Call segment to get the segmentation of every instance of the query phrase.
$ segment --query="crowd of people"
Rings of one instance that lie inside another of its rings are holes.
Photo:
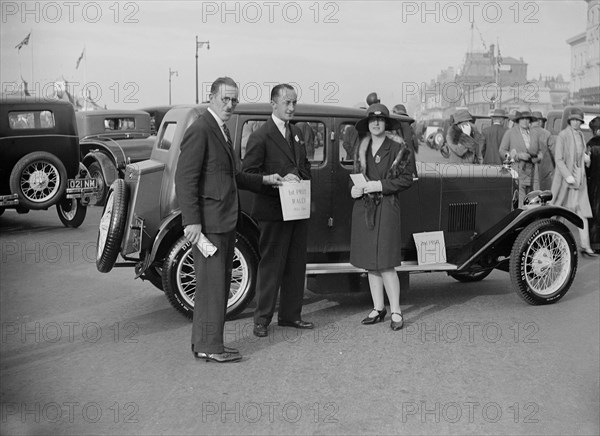
[[[240,212],[238,189],[248,189],[255,193],[251,214],[258,221],[260,258],[257,281],[257,304],[254,314],[254,336],[267,337],[279,296],[278,326],[312,330],[314,323],[301,319],[307,248],[308,219],[284,221],[277,187],[284,182],[297,182],[311,179],[309,155],[315,149],[307,149],[303,137],[311,132],[305,126],[292,124],[297,102],[296,90],[288,84],[278,84],[271,91],[272,116],[249,131],[243,163],[233,149],[230,133],[226,125],[237,105],[239,92],[236,81],[226,76],[212,83],[208,110],[185,131],[175,177],[176,193],[181,210],[185,236],[193,245],[196,288],[191,347],[194,357],[221,363],[240,361],[242,357],[238,350],[224,345],[223,334],[232,270],[236,227]],[[403,329],[404,321],[400,304],[400,284],[395,268],[401,264],[400,241],[400,202],[397,194],[411,186],[416,175],[415,155],[418,143],[404,105],[394,105],[393,112],[406,118],[391,117],[388,108],[380,102],[374,92],[367,97],[368,108],[364,117],[355,124],[356,145],[344,151],[353,162],[355,178],[350,183],[349,195],[354,199],[352,215],[350,261],[354,266],[367,270],[373,308],[361,322],[366,325],[385,321],[386,313],[384,290],[390,305],[391,330]],[[521,112],[514,116],[512,129],[505,128],[506,113],[497,109],[492,116],[492,125],[480,134],[475,128],[472,117],[466,109],[455,112],[447,137],[451,162],[499,164],[505,154],[513,159],[520,181],[520,201],[533,190],[550,184],[554,204],[569,208],[583,218],[586,224],[581,234],[582,253],[592,257],[599,247],[600,145],[600,116],[589,123],[595,137],[586,146],[581,129],[584,118],[580,109],[569,115],[569,126],[560,133],[554,143],[538,121],[545,120],[539,113]],[[218,250],[206,258],[199,247],[206,237]],[[587,217],[596,220],[588,227]],[[219,176],[215,177],[215,168],[220,168]]]

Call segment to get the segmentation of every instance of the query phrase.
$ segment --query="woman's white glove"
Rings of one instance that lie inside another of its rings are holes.
[[[565,180],[567,183],[571,185],[575,183],[575,178],[571,175],[569,175]]]
[[[591,158],[589,154],[585,153],[584,154],[584,164],[587,166],[589,166],[591,162]]]
[[[351,191],[351,195],[353,199],[360,198],[364,193],[364,189],[360,187],[356,186],[352,186]]]
[[[382,185],[381,181],[368,181],[364,189],[364,193],[368,193],[367,194],[371,193],[382,192]]]

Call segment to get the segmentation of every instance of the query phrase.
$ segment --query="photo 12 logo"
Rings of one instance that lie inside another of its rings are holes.
[[[497,23],[503,20],[511,20],[515,23],[522,23],[531,24],[540,23],[538,18],[540,7],[537,2],[524,2],[520,1],[506,2],[493,2],[467,1],[463,2],[447,1],[434,1],[420,2],[402,1],[401,23],[412,22],[416,21],[422,23],[443,23],[476,22]]]
[[[282,22],[295,24],[301,21],[317,23],[332,24],[339,23],[338,15],[340,7],[337,2],[278,2],[274,1],[262,2],[241,2],[202,2],[202,22],[241,23],[272,23]]]
[[[13,21],[18,21],[22,23],[72,23],[77,22],[96,23],[103,21],[117,23],[134,24],[139,23],[139,15],[140,7],[138,2],[83,2],[73,1],[57,2],[53,1],[45,2],[25,2],[3,1],[1,7],[2,23]]]
[[[297,94],[297,99],[298,103],[317,104],[335,104],[339,103],[339,97],[340,87],[338,83],[334,81],[328,81],[324,82],[312,82],[307,84],[295,82],[288,82],[294,88]],[[260,82],[252,82],[238,83],[239,96],[241,101],[249,103],[269,102],[272,88],[279,84],[279,82],[269,81]],[[209,98],[212,82],[202,82],[201,87],[201,95],[205,96],[205,102]]]
[[[61,423],[66,421],[70,423],[80,422],[85,423],[112,422],[117,423],[138,423],[139,404],[132,402],[122,404],[116,401],[109,405],[103,405],[97,402],[91,402],[81,403],[76,401],[54,402],[45,403],[39,402],[28,403],[22,402],[0,402],[0,422],[4,424],[19,421],[24,424],[39,423]]]

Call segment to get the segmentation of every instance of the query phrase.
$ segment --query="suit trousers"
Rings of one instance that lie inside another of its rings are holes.
[[[266,325],[270,323],[274,312],[278,294],[280,289],[280,300],[278,318],[288,321],[296,321],[301,319],[301,314],[305,281],[308,220],[295,220],[293,221],[259,221],[260,235],[259,247],[261,258],[258,269],[257,288],[257,305],[254,315],[254,322]]]
[[[215,254],[207,258],[203,256],[194,244],[193,252],[196,282],[196,288],[192,332],[192,352],[219,353],[224,352],[223,343],[224,325],[232,272],[232,265],[235,243],[235,230],[225,233],[207,233],[206,237],[218,248]]]

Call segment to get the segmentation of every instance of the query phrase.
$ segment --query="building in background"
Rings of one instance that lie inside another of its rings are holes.
[[[567,42],[571,47],[571,82],[572,104],[593,105],[600,105],[600,0],[584,0],[588,3],[586,29],[587,30],[567,40]]]

